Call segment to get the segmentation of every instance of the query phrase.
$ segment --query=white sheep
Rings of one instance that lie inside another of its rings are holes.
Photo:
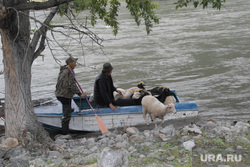
[[[132,87],[130,88],[126,90],[125,90],[121,88],[117,88],[118,91],[119,89],[122,93],[122,95],[118,94],[120,93],[114,92],[113,91],[114,98],[115,100],[122,99],[130,99],[134,92],[135,91],[140,89],[137,87]]]
[[[165,105],[158,100],[158,99],[153,96],[149,95],[148,95],[144,97],[143,96],[142,101],[143,116],[148,126],[149,124],[149,123],[147,119],[146,120],[146,115],[149,114],[152,120],[155,124],[155,127],[157,127],[157,123],[156,118],[158,118],[162,120],[160,127],[164,122],[164,116],[168,113],[173,112],[175,115],[176,111],[175,107],[173,103],[170,103]]]
[[[125,90],[121,88],[117,88],[117,90],[119,90],[122,94],[117,93],[119,92],[114,91],[113,93],[114,99],[115,101],[119,99],[124,99],[124,96],[126,92]]]
[[[127,89],[125,93],[123,98],[126,99],[132,98],[131,97],[135,91],[141,89],[137,87],[132,87],[128,89]]]
[[[174,97],[172,96],[167,96],[164,102],[164,104],[172,103],[176,103],[176,101]]]
[[[148,95],[152,95],[151,92],[150,92],[145,89],[139,89],[135,91],[134,92],[132,96],[132,99],[138,99],[142,96],[143,92],[144,94],[147,93]]]

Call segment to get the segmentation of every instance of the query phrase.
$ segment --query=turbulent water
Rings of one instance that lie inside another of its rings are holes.
[[[220,11],[213,9],[195,9],[191,7],[175,10],[174,1],[169,1],[160,1],[157,13],[160,18],[160,24],[154,26],[150,35],[146,35],[145,27],[143,25],[138,28],[125,8],[123,4],[119,14],[120,24],[120,30],[116,37],[112,35],[112,29],[103,25],[101,21],[91,30],[106,40],[101,44],[105,47],[101,49],[97,45],[93,44],[87,39],[83,51],[80,43],[73,42],[59,34],[55,37],[60,41],[62,46],[71,45],[66,49],[79,59],[80,64],[75,69],[77,77],[82,87],[88,94],[92,93],[94,80],[102,68],[102,63],[110,61],[114,67],[112,76],[116,87],[127,88],[137,85],[142,79],[148,88],[163,85],[176,90],[182,101],[195,101],[201,109],[201,115],[203,118],[210,119],[250,120],[250,46],[250,12],[249,8],[250,4],[250,0],[228,0]],[[54,93],[56,81],[59,70],[59,66],[51,55],[48,48],[42,53],[45,55],[44,60],[40,57],[34,61],[32,71],[32,95],[33,99],[54,97]],[[58,46],[58,51],[55,55],[58,60],[63,64],[67,56]],[[3,75],[0,75],[0,97],[4,97],[4,86]],[[64,24],[66,20],[57,16],[53,23],[56,24]],[[42,18],[45,12],[37,12],[36,16]],[[77,38],[78,34],[64,32],[73,35]],[[1,62],[0,70],[4,70]]]

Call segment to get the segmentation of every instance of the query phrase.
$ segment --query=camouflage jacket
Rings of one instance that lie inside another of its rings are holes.
[[[56,96],[57,97],[72,98],[74,95],[75,94],[81,95],[81,91],[79,89],[76,84],[76,82],[70,71],[67,67],[66,64],[65,66],[61,66],[59,74],[57,81],[55,94]],[[73,73],[75,72],[71,69]]]

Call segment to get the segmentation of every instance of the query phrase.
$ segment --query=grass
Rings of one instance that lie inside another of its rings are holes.
[[[97,157],[95,157],[91,159],[86,162],[86,165],[89,165],[97,163]]]

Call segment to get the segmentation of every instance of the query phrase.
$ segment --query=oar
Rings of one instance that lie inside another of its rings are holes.
[[[98,117],[94,109],[89,101],[87,97],[86,98],[86,99],[89,105],[94,113],[97,120],[98,125],[102,133],[103,134],[107,132],[108,132],[108,130],[105,125],[103,121]],[[69,65],[67,66],[69,70],[74,78],[78,86],[81,91],[82,93],[83,91],[80,85],[76,79],[74,74],[71,69]]]

